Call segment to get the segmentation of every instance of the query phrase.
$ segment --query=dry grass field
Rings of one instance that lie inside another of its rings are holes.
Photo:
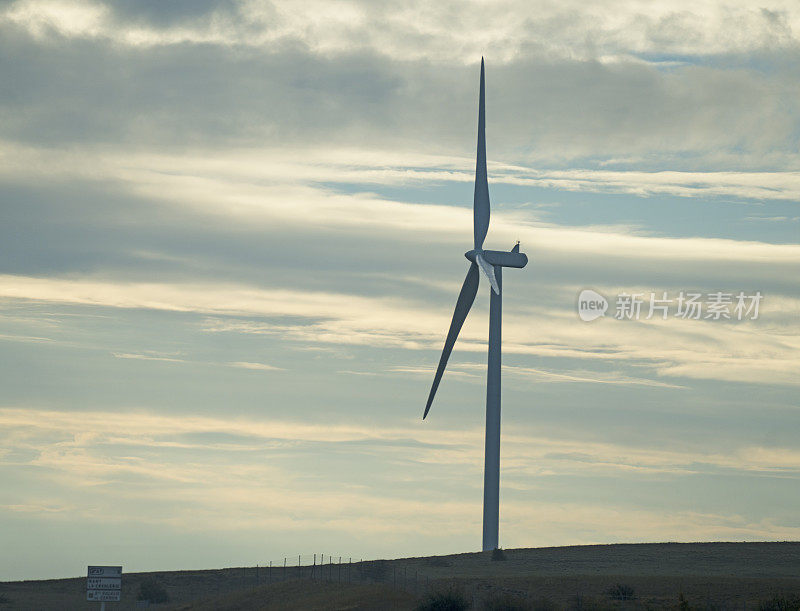
[[[494,560],[486,553],[371,561],[340,567],[335,564],[313,574],[310,567],[266,570],[253,567],[215,570],[124,574],[122,603],[108,603],[108,611],[138,608],[136,600],[142,580],[155,580],[168,594],[171,602],[158,605],[159,609],[189,610],[288,609],[414,609],[431,593],[455,590],[475,609],[709,609],[790,611],[800,598],[800,543],[747,543],[629,544],[505,550],[505,561]],[[99,604],[85,602],[85,578],[0,583],[0,609],[99,609]],[[767,604],[776,598],[784,604]]]

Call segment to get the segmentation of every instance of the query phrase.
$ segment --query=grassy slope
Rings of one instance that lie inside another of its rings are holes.
[[[353,583],[349,583],[346,566],[340,576],[336,565],[327,569],[333,582],[310,581],[310,568],[288,568],[284,582],[281,568],[273,571],[271,584],[266,569],[245,568],[129,574],[123,577],[123,603],[108,605],[109,611],[134,608],[139,581],[152,576],[167,589],[176,609],[410,609],[426,591],[456,586],[480,608],[482,601],[505,595],[532,602],[547,599],[554,607],[573,608],[579,602],[585,607],[674,608],[682,591],[693,607],[741,609],[744,605],[755,609],[758,602],[776,595],[800,595],[800,543],[704,543],[700,544],[651,544],[584,546],[506,550],[507,561],[492,562],[488,554],[479,553],[359,563],[350,568]],[[1,583],[0,594],[10,602],[0,605],[0,609],[97,609],[99,605],[85,602],[85,578]],[[618,581],[632,587],[638,596],[634,603],[613,603],[605,592]]]

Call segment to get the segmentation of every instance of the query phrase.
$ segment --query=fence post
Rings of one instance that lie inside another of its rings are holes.
[[[286,578],[286,569],[287,559],[285,556],[284,560],[283,571],[283,579],[285,582]]]
[[[272,561],[270,561],[269,566],[269,571],[268,575],[269,583],[271,583],[271,577]]]
[[[314,579],[316,566],[316,552],[313,556],[313,561],[311,575],[312,580]]]

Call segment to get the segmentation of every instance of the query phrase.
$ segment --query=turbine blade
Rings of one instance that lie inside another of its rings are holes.
[[[481,250],[487,233],[490,219],[490,205],[486,161],[485,134],[485,92],[484,63],[482,58],[481,62],[478,133],[476,172],[474,191],[474,249]]]
[[[499,284],[496,279],[494,266],[486,261],[482,255],[479,252],[476,256],[476,260],[482,271],[489,281],[495,293],[499,296],[500,292]]]
[[[478,266],[473,262],[468,271],[457,300],[454,313],[437,369],[424,412],[423,419],[427,416],[447,363],[458,335],[475,299],[477,293],[479,282]]]

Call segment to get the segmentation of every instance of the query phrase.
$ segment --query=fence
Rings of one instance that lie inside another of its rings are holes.
[[[411,566],[403,565],[415,560],[365,560],[348,556],[319,553],[284,557],[276,561],[269,561],[255,566],[223,569],[130,575],[123,585],[138,593],[140,584],[145,579],[154,580],[166,588],[172,603],[184,604],[212,597],[223,597],[252,588],[283,582],[305,582],[309,584],[328,582],[367,584],[372,583],[383,583],[417,594],[425,594],[432,581],[432,576],[425,575],[422,564]],[[136,608],[155,606],[146,602],[138,602]],[[119,609],[127,608],[124,604]]]
[[[256,566],[254,578],[256,584],[264,584],[295,579],[347,583],[390,583],[395,586],[413,592],[419,592],[430,584],[430,577],[420,574],[420,570],[406,566],[397,567],[397,561],[356,559],[339,555],[319,553],[294,556]]]

